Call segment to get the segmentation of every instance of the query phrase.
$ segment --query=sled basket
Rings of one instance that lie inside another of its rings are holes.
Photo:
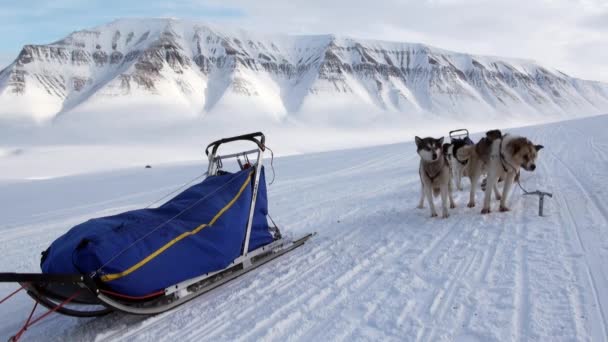
[[[473,145],[474,143],[469,137],[469,133],[468,129],[456,129],[458,130],[453,130],[449,132],[450,141],[452,144],[457,143],[464,143],[464,145]]]

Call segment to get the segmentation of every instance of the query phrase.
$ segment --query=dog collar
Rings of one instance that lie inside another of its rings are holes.
[[[463,146],[459,146],[459,148],[455,149],[452,155],[460,164],[464,166],[465,165],[468,163],[468,159],[464,161],[461,161],[457,156],[457,151],[461,148],[465,146],[466,145],[461,145]]]
[[[459,159],[458,158],[455,154],[454,157],[460,164],[464,166],[465,165],[467,165],[468,161],[468,159],[464,161],[462,161]]]
[[[499,145],[499,157],[501,164],[502,167],[505,173],[509,172],[508,171],[507,167],[505,164],[505,163],[511,167],[515,172],[515,168],[508,163],[503,153],[502,152],[502,147],[504,139],[507,135],[506,133],[502,138]]]

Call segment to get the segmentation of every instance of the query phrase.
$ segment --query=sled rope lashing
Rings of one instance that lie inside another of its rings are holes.
[[[237,162],[238,163],[241,170],[249,169],[252,165],[249,159],[248,155],[249,154],[245,152],[241,154],[237,154],[236,158]],[[216,168],[219,170],[223,167],[223,163],[222,165],[221,162],[222,157],[217,155],[216,160],[216,164],[217,164]],[[240,159],[242,158],[243,160]]]
[[[217,169],[220,170],[223,168],[223,162],[221,157],[218,157],[215,162],[216,164]]]
[[[22,286],[21,285],[18,289],[11,293],[7,296],[1,300],[0,299],[0,304],[4,303],[6,301],[15,295],[19,292],[25,288]]]
[[[161,290],[141,296],[132,296],[119,293],[108,290],[106,290],[100,289],[99,291],[105,294],[116,297],[129,300],[143,300],[161,296],[165,294],[165,289]]]
[[[252,165],[248,156],[249,154],[248,152],[244,152],[242,155],[244,159],[244,161],[241,161],[239,157],[242,156],[238,154],[237,155],[237,161],[239,165],[242,170],[250,167],[254,165]],[[273,184],[275,180],[275,171],[273,163],[274,159],[274,153],[272,149],[268,146],[264,144],[264,148],[269,150],[271,154],[270,166],[273,174],[272,179],[268,184],[269,186]],[[221,162],[221,156],[219,156],[215,159]],[[219,167],[218,165],[218,169],[221,169],[221,163]]]
[[[265,145],[263,146],[270,151],[271,155],[270,166],[271,166],[272,174],[273,174],[272,179],[268,184],[268,186],[270,186],[274,183],[275,179],[275,171],[273,162],[274,160],[274,152],[269,146]],[[247,152],[244,153],[245,164],[243,164],[239,158],[237,158],[237,162],[238,162],[241,169],[244,169],[246,164],[247,165],[251,166],[251,164]],[[267,213],[267,216],[276,228],[278,229],[278,226],[273,219],[270,214],[271,213]]]
[[[253,172],[250,172],[245,181],[234,198],[215,215],[209,223],[202,224],[190,231],[185,232],[170,241],[134,265],[123,271],[118,273],[108,274],[101,275],[101,280],[104,282],[112,281],[128,275],[140,268],[177,243],[187,237],[196,234],[206,227],[211,226],[235,203],[247,187],[250,185]],[[175,219],[188,210],[192,208],[232,182],[238,178],[233,178],[232,180],[208,195],[197,201],[168,220],[158,226],[151,231],[132,243],[100,267],[90,276],[92,278],[101,272],[102,269],[130,248],[170,222]]]
[[[25,332],[28,328],[60,309],[71,302],[79,295],[81,291],[77,291],[71,296],[53,308],[49,310],[45,313],[33,320],[32,318],[39,303],[36,301],[26,321],[20,330],[13,336],[9,340],[9,342],[17,342]]]
[[[268,184],[269,186],[273,184],[275,180],[275,172],[273,164],[274,158],[274,153],[272,149],[270,148],[271,147],[265,146],[271,153],[271,163],[270,161],[271,168],[273,175],[272,179]]]
[[[190,185],[199,179],[200,179],[208,175],[208,171],[204,173],[199,175],[187,182],[182,185],[176,189],[166,194],[162,197],[156,200],[145,207],[146,210],[155,204],[178,192],[178,191],[182,190]]]

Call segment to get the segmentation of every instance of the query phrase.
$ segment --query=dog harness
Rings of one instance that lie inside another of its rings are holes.
[[[468,159],[464,161],[460,161],[462,160],[458,159],[457,154],[453,154],[454,158],[462,165],[464,166],[467,165],[468,161]]]
[[[499,145],[499,157],[501,164],[502,167],[505,173],[509,172],[505,164],[505,163],[511,167],[515,170],[515,168],[510,165],[506,160],[504,155],[502,152],[502,147],[504,139],[507,135],[506,133],[502,138]]]
[[[434,176],[430,176],[430,175],[425,169],[424,171],[427,177],[430,178],[432,184],[434,182],[434,178],[435,180],[439,175],[441,172],[441,168]]]
[[[440,167],[438,172],[433,176],[432,176],[423,168],[422,168],[425,173],[425,174],[431,181],[432,184],[436,178],[441,174],[442,169],[445,164]],[[446,163],[448,166],[449,164],[446,156],[444,153],[443,157],[444,163]]]
[[[453,154],[452,155],[460,164],[464,166],[467,165],[468,161],[468,159],[464,161],[460,160],[457,156],[457,153],[459,149],[467,145],[466,141],[461,144],[461,143],[458,142],[453,144],[454,146]]]

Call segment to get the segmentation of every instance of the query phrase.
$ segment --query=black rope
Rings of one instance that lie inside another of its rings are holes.
[[[532,193],[528,191],[521,185],[520,181],[521,177],[520,178],[520,173],[518,170],[518,173],[516,175],[517,180],[516,182],[520,188],[524,193],[525,194],[529,194]]]
[[[507,135],[506,133],[501,139],[499,143],[499,159],[503,168],[504,172],[508,172],[507,168],[505,167],[505,163],[509,166],[510,166],[515,172],[516,168],[512,166],[509,162],[507,162],[502,152],[502,146],[504,139]]]
[[[270,181],[268,185],[272,185],[274,183],[275,179],[275,172],[273,164],[274,156],[273,150],[270,147],[266,146],[265,146],[271,153],[271,167],[273,175],[271,182]]]
[[[273,184],[275,180],[275,172],[273,163],[274,159],[274,153],[272,149],[266,145],[265,148],[268,149],[271,153],[271,168],[273,176],[272,175],[272,179],[268,184],[269,186]],[[280,231],[278,226],[269,213],[267,213],[267,216],[270,220],[274,226],[279,232],[279,237],[280,235]]]
[[[153,205],[172,195],[193,183],[195,181],[207,175],[209,173],[207,172],[197,176],[191,180],[185,183],[178,188],[167,194],[155,201],[146,206],[145,209],[149,208]]]
[[[278,229],[278,226],[272,218],[269,213],[267,215],[269,219],[270,219],[274,226],[275,227]]]

